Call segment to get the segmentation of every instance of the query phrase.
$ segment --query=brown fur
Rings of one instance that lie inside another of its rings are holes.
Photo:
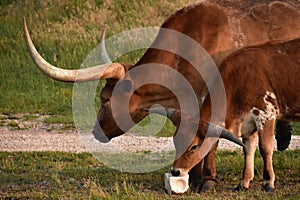
[[[262,110],[266,110],[267,106],[264,97],[269,94],[266,99],[269,103],[272,99],[272,103],[279,110],[274,117],[266,119],[262,124],[262,129],[257,123],[255,129],[258,130],[260,151],[264,161],[264,186],[267,191],[274,189],[275,175],[272,166],[273,138],[274,123],[276,118],[294,121],[300,121],[300,82],[298,78],[300,71],[300,65],[299,61],[300,53],[300,39],[293,39],[286,41],[273,41],[262,45],[244,48],[233,53],[224,60],[219,69],[224,82],[226,93],[227,110],[226,111],[225,128],[229,129],[236,120],[245,121],[249,114],[258,115],[253,109]],[[202,159],[196,154],[191,154],[189,149],[179,157],[174,163],[174,169],[179,169],[185,172],[190,170],[197,163]],[[208,96],[201,110],[200,127],[205,126],[209,121],[211,103]],[[247,188],[254,175],[252,167],[247,166],[248,161],[253,162],[246,159],[243,178],[243,187]],[[242,136],[249,149],[245,149],[245,156],[253,156],[253,151],[250,155],[247,151],[252,151],[255,146],[252,136],[253,132]],[[200,128],[194,140],[191,145],[197,143],[201,145],[203,141],[204,128]],[[253,84],[253,82],[244,80],[252,80],[259,84]]]
[[[243,46],[247,46],[255,44],[260,44],[266,42],[270,40],[277,40],[295,37],[295,36],[299,36],[300,24],[300,16],[298,12],[293,7],[286,3],[275,1],[268,5],[264,4],[253,7],[250,15],[247,15],[240,20],[241,28],[241,32],[246,39],[243,40]],[[260,35],[258,38],[258,34]]]
[[[161,28],[171,29],[185,34],[191,37],[204,47],[218,65],[222,62],[223,58],[239,47],[235,45],[234,37],[230,30],[226,15],[223,10],[207,2],[191,5],[176,12],[165,21]],[[268,5],[258,5],[253,12],[246,13],[245,20],[240,21],[241,27],[241,33],[244,37],[240,44],[241,46],[258,44],[280,36],[280,38],[284,37],[285,29],[278,29],[277,32],[283,33],[275,35],[271,37],[265,36],[269,34],[269,28],[258,28],[263,26],[268,27],[272,26],[263,20],[257,19],[253,20],[252,15],[258,12],[265,12],[269,13],[273,6],[285,8],[281,11],[277,11],[277,18],[286,15],[285,20],[290,22],[295,21],[294,24],[290,25],[289,30],[295,29],[295,32],[290,31],[291,34],[286,35],[286,38],[292,35],[300,35],[299,29],[295,24],[300,22],[294,19],[300,19],[300,15],[295,9],[289,8],[289,15],[286,14],[285,3],[278,2]],[[165,51],[149,48],[142,58],[131,69],[143,64],[152,63],[157,63],[166,65],[178,70],[181,74],[185,76],[192,86],[200,102],[206,87],[204,81],[197,73],[192,65],[176,55]],[[176,98],[172,92],[164,87],[157,85],[148,85],[138,89],[131,98],[130,106],[129,110],[132,110],[131,115],[134,121],[137,122],[144,118],[148,113],[141,111],[144,107],[149,107],[153,104],[158,103],[164,106],[180,109]],[[105,135],[110,139],[124,133],[124,131],[119,129],[112,118],[110,113],[106,112],[103,114],[103,108],[99,113],[98,119]],[[208,164],[204,165],[206,169],[195,176],[203,177],[206,180],[217,179],[210,174],[215,174],[214,152],[213,151],[207,156]],[[180,48],[180,41],[169,41],[163,35],[159,34],[154,43],[166,43],[170,42]],[[100,98],[104,101],[110,100],[110,96],[102,93]],[[169,79],[168,74],[164,74],[161,79]],[[285,21],[276,24],[286,26]],[[252,27],[246,32],[243,27]],[[185,49],[185,51],[189,51],[193,54],[193,49]],[[128,125],[128,131],[132,126]],[[140,77],[142,81],[145,77]],[[111,104],[105,104],[109,107]],[[236,125],[239,126],[238,122]]]

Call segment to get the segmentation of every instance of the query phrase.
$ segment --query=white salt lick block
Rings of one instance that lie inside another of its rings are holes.
[[[179,177],[174,176],[173,177],[171,173],[165,173],[165,188],[168,194],[172,194],[173,193],[178,194],[185,193],[189,188],[188,179],[189,181],[189,176],[188,174],[184,176],[177,176]]]

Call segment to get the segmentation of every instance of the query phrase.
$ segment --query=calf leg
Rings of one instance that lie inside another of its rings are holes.
[[[267,121],[264,127],[264,128],[259,131],[259,144],[260,154],[262,155],[264,163],[263,182],[263,186],[265,190],[269,192],[273,191],[274,188],[275,176],[272,164],[273,147],[274,127],[275,120],[273,119],[268,121]]]
[[[248,149],[244,149],[244,158],[245,160],[243,173],[243,177],[241,185],[236,188],[237,190],[244,189],[249,189],[250,182],[253,180],[254,176],[254,155],[256,150],[257,142],[257,132],[246,138],[243,138],[243,142],[247,148]]]
[[[215,158],[215,154],[218,144],[215,144],[211,151],[207,154],[205,158],[194,167],[192,169],[189,174],[190,176],[191,187],[198,191],[204,192],[210,190],[214,189],[217,183],[216,173]]]
[[[278,120],[276,124],[276,135],[275,137],[277,141],[277,149],[280,151],[282,151],[289,147],[290,142],[292,133],[292,130],[291,123],[287,121]]]
[[[191,189],[196,191],[197,192],[201,189],[203,182],[203,173],[204,159],[197,164],[197,165],[193,167],[189,173],[189,180],[191,188]]]
[[[217,183],[217,175],[215,161],[215,155],[218,145],[218,141],[213,147],[209,154],[204,158],[203,177],[203,185],[201,189],[202,193],[203,192],[214,189]]]

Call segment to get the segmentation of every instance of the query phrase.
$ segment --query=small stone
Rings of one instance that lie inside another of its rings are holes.
[[[72,183],[74,183],[75,182],[75,178],[69,178],[69,182]]]
[[[22,123],[18,123],[18,128],[21,129],[25,129],[25,125]]]

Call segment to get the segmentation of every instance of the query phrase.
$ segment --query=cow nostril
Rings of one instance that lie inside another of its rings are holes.
[[[180,170],[176,170],[172,169],[171,172],[172,176],[179,176],[180,174]]]

